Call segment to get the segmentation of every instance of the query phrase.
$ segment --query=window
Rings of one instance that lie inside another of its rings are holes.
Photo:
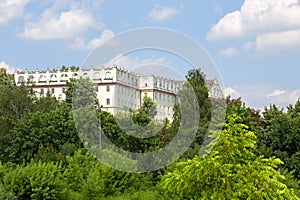
[[[146,88],[148,86],[146,82],[145,85]]]
[[[55,93],[55,89],[53,88],[51,88],[51,93],[54,94]]]
[[[40,94],[43,95],[44,93],[44,89],[41,89]]]
[[[18,79],[18,83],[23,83],[24,81],[24,76],[20,76]]]
[[[110,86],[106,86],[106,91],[109,92],[110,92]]]
[[[112,76],[110,71],[108,71],[105,73],[105,77],[104,80],[112,80]]]
[[[110,105],[110,99],[106,99],[106,104],[109,105]]]
[[[65,88],[62,88],[62,92],[65,93]]]

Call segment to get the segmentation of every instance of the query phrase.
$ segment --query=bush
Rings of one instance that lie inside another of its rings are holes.
[[[23,199],[66,199],[67,195],[67,185],[62,173],[61,174],[62,169],[60,165],[53,164],[53,163],[32,162],[25,167],[21,165],[15,169],[7,173],[4,178],[4,188],[9,191],[13,192],[18,198]]]

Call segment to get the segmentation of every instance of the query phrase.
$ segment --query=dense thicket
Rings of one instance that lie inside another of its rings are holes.
[[[205,85],[205,77],[199,69],[189,71],[186,77],[187,81],[180,92],[179,96],[187,97],[193,89],[197,101],[192,100],[189,105],[189,98],[182,99],[181,104],[175,105],[173,121],[166,120],[159,122],[153,121],[153,117],[156,113],[156,104],[149,98],[145,98],[141,107],[137,110],[129,110],[129,119],[122,115],[114,116],[106,112],[94,109],[94,105],[99,106],[91,89],[88,95],[75,99],[81,104],[89,101],[93,103],[91,111],[83,114],[89,117],[93,116],[101,118],[102,131],[113,143],[123,149],[133,152],[148,152],[160,149],[169,143],[176,135],[179,127],[184,127],[184,131],[188,133],[196,130],[196,138],[188,150],[180,159],[170,166],[158,171],[138,174],[119,171],[104,165],[86,150],[78,134],[74,121],[74,81],[68,83],[67,97],[66,101],[58,102],[49,94],[45,97],[37,99],[32,91],[24,86],[15,86],[11,75],[7,74],[5,70],[0,69],[0,199],[144,199],[279,199],[299,199],[300,157],[300,101],[284,110],[272,105],[264,110],[261,116],[259,111],[247,107],[240,98],[236,99],[227,98],[226,118],[222,125],[223,129],[211,135],[218,135],[218,139],[211,143],[211,151],[203,157],[198,156],[199,148],[207,134],[207,128],[211,119],[211,113],[219,110],[212,110],[212,101],[215,106],[222,106],[217,100],[208,98],[208,91]],[[136,138],[135,134],[150,134],[141,130],[144,125],[150,127],[147,131],[153,131],[160,127],[156,135],[149,138]],[[199,126],[193,127],[191,121],[195,119],[199,120]],[[183,114],[180,106],[184,106],[189,112]],[[128,130],[119,128],[123,124]],[[191,116],[186,121],[186,116]],[[90,85],[86,80],[85,84]]]

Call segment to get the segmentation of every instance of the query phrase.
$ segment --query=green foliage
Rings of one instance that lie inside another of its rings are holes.
[[[0,184],[0,200],[17,200],[17,197],[15,196],[14,195],[12,192],[7,192],[9,191],[5,190],[2,184]]]
[[[279,158],[285,162],[284,167],[290,170],[290,171],[294,171],[294,175],[298,178],[300,178],[300,126],[299,128],[300,120],[300,99],[294,106],[292,105],[288,106],[287,113],[273,105],[268,108],[265,108],[263,115],[264,117],[260,124],[258,131],[258,153],[267,156],[275,156]]]
[[[138,110],[134,111],[132,109],[132,116],[131,116],[134,123],[141,126],[145,126],[149,124],[154,117],[155,117],[157,113],[156,104],[150,97],[145,96],[143,99],[142,104]]]
[[[4,162],[8,162],[8,156],[7,149],[10,145],[13,139],[13,136],[10,132],[16,125],[21,118],[29,112],[33,111],[34,107],[34,101],[35,99],[30,90],[23,86],[18,87],[13,85],[12,86],[2,85],[0,83],[0,142],[0,160]]]
[[[221,134],[213,149],[209,154],[202,158],[196,156],[191,160],[177,164],[177,168],[164,176],[162,181],[161,186],[166,196],[175,199],[298,199],[294,192],[278,180],[285,178],[275,169],[283,162],[278,159],[273,157],[268,159],[261,157],[256,157],[253,151],[255,148],[255,137],[254,133],[247,130],[247,126],[235,122],[240,118],[232,118],[228,118],[229,124],[225,125],[225,129]]]
[[[0,85],[14,85],[12,84],[13,82],[13,75],[7,73],[7,70],[4,68],[0,68]]]
[[[204,138],[207,133],[207,129],[211,118],[211,101],[209,98],[208,89],[205,82],[205,76],[201,71],[199,68],[188,71],[186,78],[188,83],[192,88],[196,98],[197,102],[197,106],[199,110],[199,113],[195,113],[199,115],[199,123],[198,132],[195,140],[198,145],[202,144]],[[181,95],[185,95],[185,86],[183,86],[183,89],[179,93],[183,92],[183,94],[178,94]],[[190,96],[190,93],[186,95]],[[182,105],[180,106],[184,106],[186,105]]]
[[[150,190],[149,189],[145,190],[142,190],[131,193],[124,194],[119,196],[113,196],[105,198],[105,200],[162,200],[164,199],[159,192],[153,189],[154,190]]]
[[[39,162],[37,163],[33,162],[25,166],[20,165],[15,169],[8,172],[4,178],[4,185],[5,189],[14,193],[18,198],[23,199],[59,199],[66,199],[67,189],[66,182],[61,172],[62,170],[61,166],[56,164],[50,163],[45,163]]]
[[[151,180],[151,176],[144,174],[135,174],[119,171],[106,166],[99,162],[92,156],[88,153],[84,154],[79,151],[73,156],[67,158],[68,162],[68,166],[65,171],[64,174],[67,179],[69,187],[72,190],[71,195],[75,199],[101,199],[108,196],[114,196],[122,194],[125,192],[132,192],[141,189],[147,188],[152,185]]]
[[[261,111],[253,109],[252,109],[246,106],[245,103],[242,102],[241,98],[235,99],[231,99],[229,95],[226,99],[226,105],[227,103],[226,110],[226,114],[227,116],[234,115],[234,114],[240,116],[241,118],[240,123],[242,123],[248,126],[251,131],[255,131],[258,126],[261,119],[261,117],[259,113]]]
[[[54,152],[58,153],[61,149],[64,144],[68,142],[74,144],[77,148],[81,146],[81,143],[78,137],[77,132],[75,128],[70,107],[66,106],[66,104],[62,104],[55,109],[45,113],[39,112],[29,113],[20,119],[17,125],[11,132],[14,136],[12,143],[8,150],[11,160],[17,163],[28,162],[35,157],[37,153],[42,152]]]

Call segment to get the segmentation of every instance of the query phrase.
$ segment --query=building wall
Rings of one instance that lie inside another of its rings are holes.
[[[157,114],[156,119],[160,120],[165,118],[172,119],[173,113],[173,107],[176,101],[176,95],[182,82],[152,75],[150,76],[142,76],[128,71],[124,69],[114,66],[112,67],[103,67],[95,69],[91,68],[87,70],[80,69],[75,71],[69,69],[65,71],[59,69],[50,71],[51,70],[30,72],[15,72],[15,81],[16,85],[25,84],[33,89],[38,97],[45,96],[48,91],[59,100],[65,100],[66,96],[64,92],[66,89],[66,84],[71,78],[78,79],[79,77],[88,78],[96,85],[97,97],[104,110],[109,112],[114,115],[119,112],[122,112],[124,108],[138,109],[142,103],[142,99],[146,96],[150,97],[157,105]],[[222,92],[216,79],[207,81],[207,85],[209,90],[209,95],[214,98],[222,98]]]

